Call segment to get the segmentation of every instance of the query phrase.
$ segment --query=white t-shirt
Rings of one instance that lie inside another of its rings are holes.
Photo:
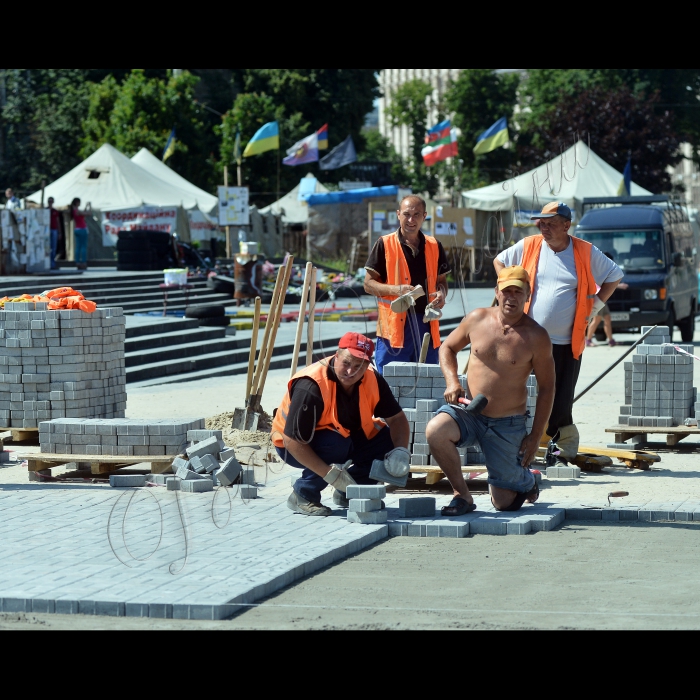
[[[554,253],[543,239],[542,243],[531,304],[528,315],[548,331],[552,344],[563,345],[571,343],[577,298],[577,279],[573,246],[570,242],[565,251]],[[596,283],[600,288],[604,283],[618,281],[624,277],[623,271],[596,247],[592,245],[591,258],[591,270]],[[524,242],[520,241],[499,254],[496,259],[507,267],[521,264],[523,258]]]

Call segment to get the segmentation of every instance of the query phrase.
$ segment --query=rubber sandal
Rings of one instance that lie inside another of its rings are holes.
[[[525,494],[525,500],[531,503],[535,503],[539,498],[540,492],[536,476],[533,474],[535,477],[535,483],[533,487],[530,491]],[[532,498],[535,500],[530,500]]]
[[[459,497],[454,497],[448,506],[443,507],[441,510],[441,516],[446,517],[450,517],[461,516],[476,510],[476,504],[473,503],[469,504],[466,500]]]

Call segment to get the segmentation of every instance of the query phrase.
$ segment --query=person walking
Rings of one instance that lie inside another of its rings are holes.
[[[52,196],[48,200],[48,206],[50,214],[50,231],[51,253],[51,269],[57,269],[56,259],[60,240],[64,234],[64,224],[62,215],[54,207],[55,200]]]
[[[545,205],[540,213],[532,216],[541,234],[527,237],[501,253],[493,260],[497,275],[506,267],[520,265],[527,271],[531,282],[531,299],[526,303],[525,312],[548,332],[553,345],[556,379],[554,404],[548,421],[547,434],[560,450],[557,462],[565,465],[578,454],[579,434],[572,417],[575,388],[579,374],[588,324],[610,297],[624,275],[621,269],[592,244],[569,234],[572,217],[571,209],[564,202],[552,202]]]
[[[603,320],[605,334],[607,338],[609,347],[614,347],[618,343],[613,339],[613,334],[611,316],[609,308],[606,303],[598,312],[589,325],[586,340],[586,347],[594,347],[593,338],[601,319]],[[617,285],[619,289],[626,289],[628,285],[621,282]],[[612,260],[613,258],[609,252],[604,252],[605,255]]]
[[[80,210],[81,199],[75,198],[72,202],[70,208],[70,216],[74,223],[75,259],[77,269],[87,270],[87,252],[88,232],[85,217],[91,214],[91,205],[88,203],[85,210]]]
[[[402,200],[397,211],[400,226],[395,233],[380,237],[372,249],[365,268],[367,272],[363,289],[378,299],[378,308],[376,365],[379,372],[390,362],[418,362],[424,335],[429,332],[432,339],[425,362],[429,364],[438,364],[438,350],[440,346],[439,322],[446,299],[447,286],[446,277],[449,272],[447,258],[441,243],[431,236],[427,236],[420,230],[427,217],[425,200],[415,195],[409,195]]]

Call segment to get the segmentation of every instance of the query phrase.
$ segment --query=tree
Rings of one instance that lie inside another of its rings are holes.
[[[657,91],[651,94],[635,93],[626,86],[609,90],[600,85],[577,91],[575,101],[562,94],[559,102],[542,113],[541,126],[537,126],[530,120],[528,131],[521,134],[518,140],[518,151],[524,167],[534,167],[555,157],[575,142],[576,138],[590,139],[591,147],[597,154],[619,171],[623,170],[627,161],[631,156],[633,180],[650,191],[658,193],[670,190],[670,180],[665,168],[680,161],[679,147],[680,140],[673,130],[673,118],[669,110],[659,110],[660,95]]]
[[[409,184],[410,178],[403,165],[401,157],[396,151],[392,143],[377,130],[374,129],[365,131],[361,134],[360,141],[358,145],[358,162],[386,162],[391,163],[391,176],[394,181],[401,184]]]
[[[463,69],[457,78],[445,93],[445,105],[453,115],[454,125],[460,129],[459,149],[460,159],[464,162],[461,179],[466,180],[467,186],[479,186],[479,182],[485,179],[479,172],[484,171],[488,174],[485,180],[496,181],[503,180],[514,158],[514,148],[499,148],[485,155],[475,156],[473,150],[479,135],[502,117],[507,117],[512,138],[513,127],[511,118],[517,101],[517,92],[520,79],[519,75],[513,73],[499,74],[493,69]]]

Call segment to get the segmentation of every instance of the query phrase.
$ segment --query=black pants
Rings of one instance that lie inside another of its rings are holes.
[[[580,371],[581,359],[575,360],[572,353],[572,345],[553,345],[553,354],[556,376],[554,402],[547,430],[547,434],[553,438],[559,428],[573,424],[572,410],[576,384]]]

